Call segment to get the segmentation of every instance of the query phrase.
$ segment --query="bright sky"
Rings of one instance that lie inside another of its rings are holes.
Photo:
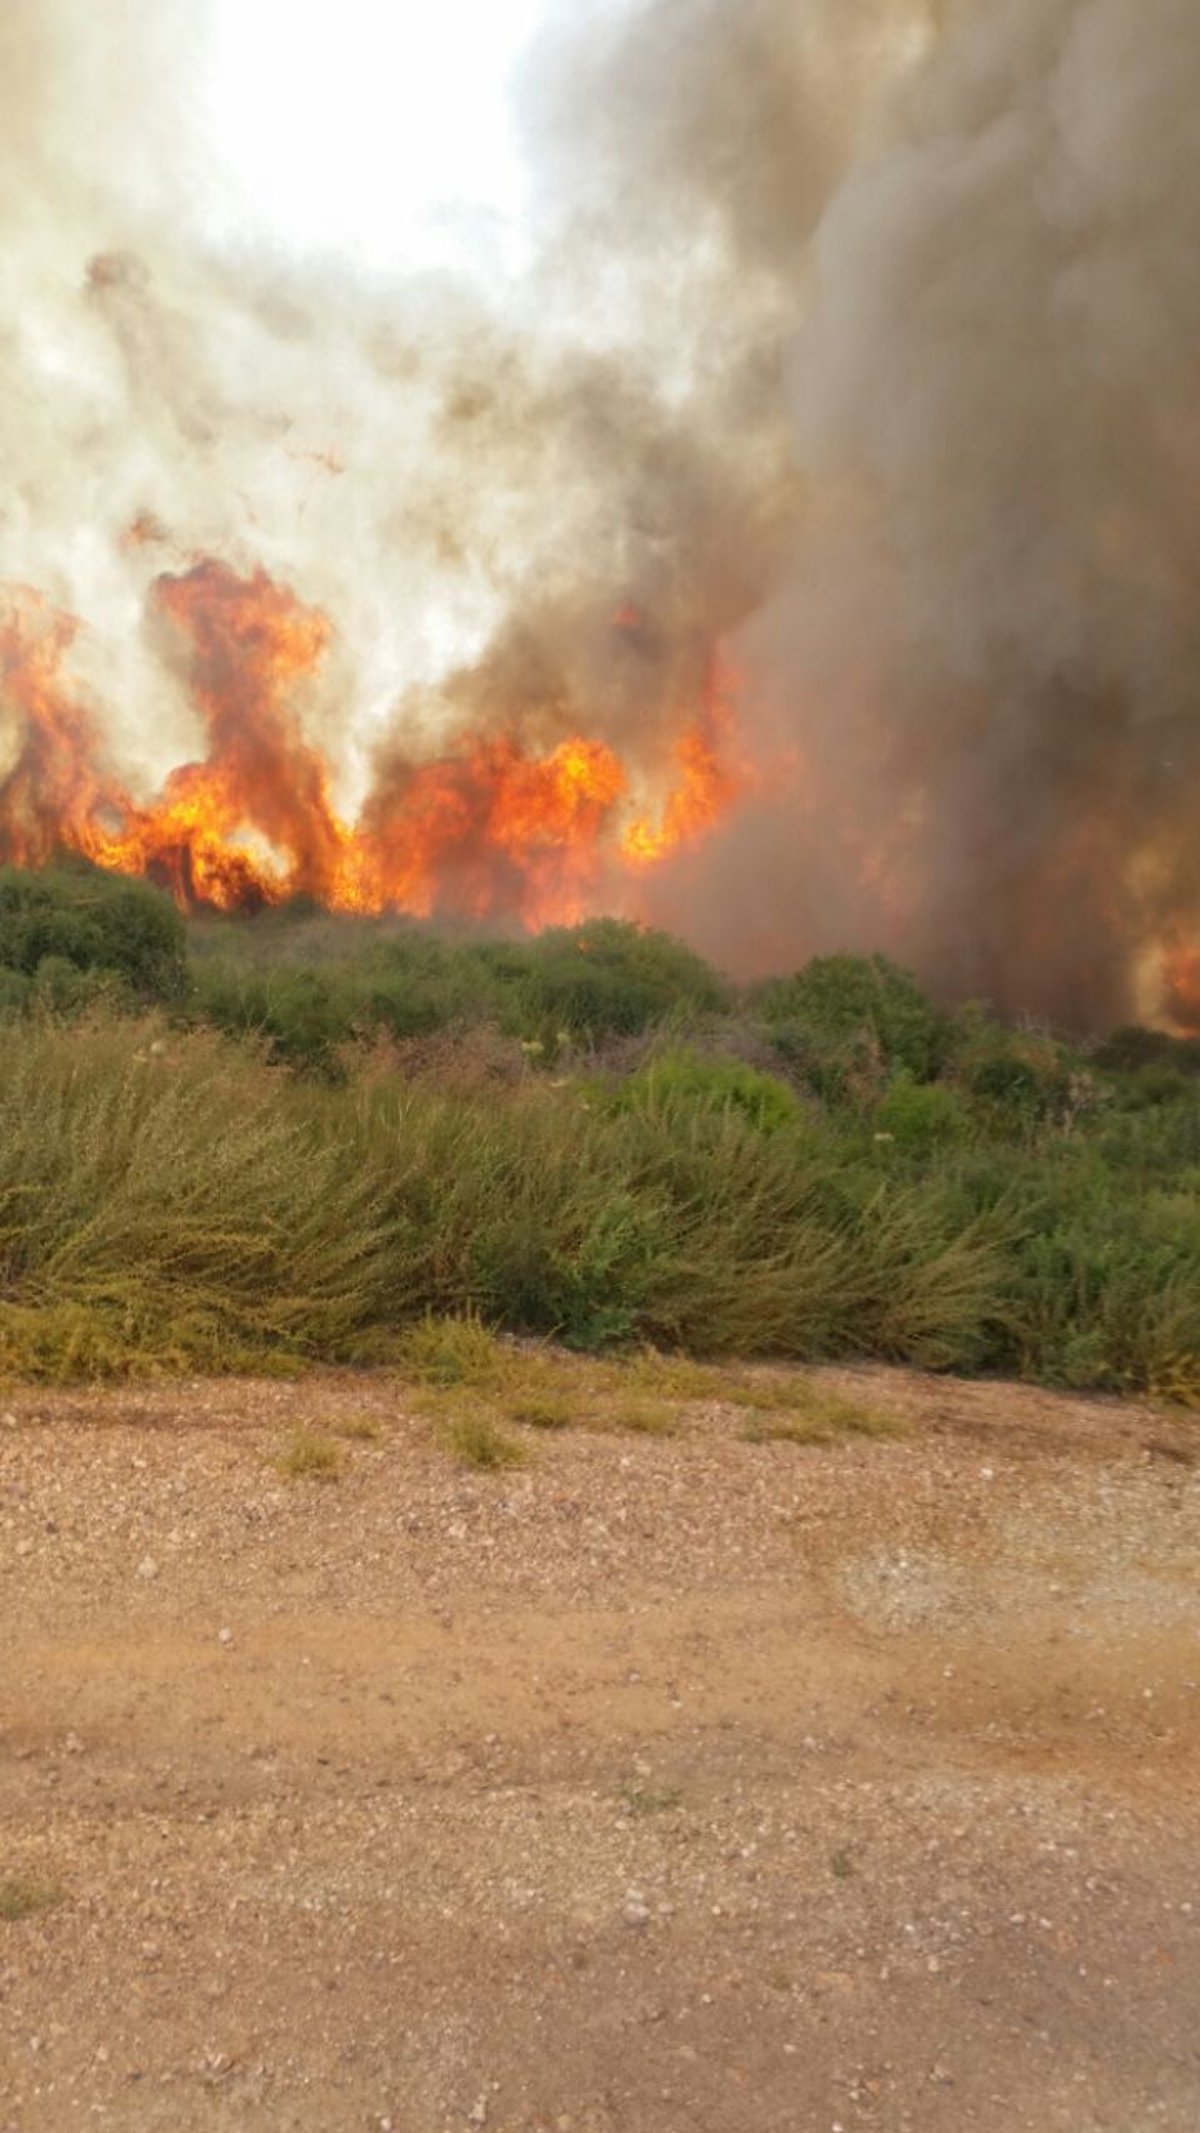
[[[509,79],[523,45],[557,0],[211,0],[216,27],[211,97],[213,130],[220,150],[253,207],[250,219],[296,247],[352,253],[360,263],[379,269],[454,262],[473,256],[510,262],[519,255],[524,173],[509,106]]]

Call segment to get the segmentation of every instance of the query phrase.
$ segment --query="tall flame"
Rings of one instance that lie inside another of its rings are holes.
[[[734,764],[734,711],[738,680],[732,668],[715,661],[702,717],[686,728],[676,741],[673,752],[678,780],[665,799],[657,828],[644,817],[632,822],[621,839],[622,855],[632,864],[643,867],[657,865],[682,846],[697,843],[711,832],[745,789],[746,777]]]
[[[41,865],[57,850],[76,850],[107,869],[158,880],[186,907],[255,908],[305,893],[335,911],[516,916],[531,926],[579,919],[611,885],[614,871],[631,875],[710,833],[734,802],[742,782],[726,758],[733,745],[734,684],[721,672],[674,743],[676,783],[661,801],[657,824],[629,813],[635,779],[609,743],[572,734],[543,754],[529,753],[515,732],[467,733],[436,759],[387,758],[355,824],[343,820],[334,802],[332,766],[302,732],[298,696],[322,663],[332,635],[328,620],[260,570],[242,577],[220,562],[207,560],[155,583],[154,600],[190,650],[190,682],[208,739],[204,758],[171,771],[155,800],[139,804],[105,766],[99,727],[64,672],[79,626],[27,590],[12,594],[0,616],[0,679],[20,732],[11,768],[0,784],[0,851],[12,862]]]

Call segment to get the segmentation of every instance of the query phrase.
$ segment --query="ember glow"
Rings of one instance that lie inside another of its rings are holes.
[[[72,685],[67,660],[79,627],[28,590],[10,594],[0,624],[0,668],[7,705],[19,728],[10,769],[0,784],[0,855],[11,863],[40,866],[63,850],[169,888],[182,907],[249,911],[305,894],[333,911],[516,919],[530,927],[579,920],[612,896],[617,879],[657,865],[711,833],[735,802],[740,781],[723,756],[733,745],[733,682],[713,661],[714,683],[674,744],[676,782],[662,795],[656,819],[634,812],[635,776],[608,742],[573,734],[534,754],[515,732],[465,732],[437,756],[411,757],[388,748],[356,822],[342,820],[334,801],[332,765],[303,735],[303,692],[318,676],[333,634],[325,616],[259,570],[245,577],[209,559],[153,583],[152,602],[187,649],[190,687],[208,739],[204,758],[173,770],[154,799],[138,802],[106,760],[99,724]]]

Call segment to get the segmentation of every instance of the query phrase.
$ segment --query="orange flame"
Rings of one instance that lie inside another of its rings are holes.
[[[78,851],[104,867],[164,883],[184,907],[253,908],[304,893],[339,911],[516,916],[530,926],[576,921],[603,900],[616,866],[637,872],[709,833],[733,803],[742,783],[725,761],[733,730],[732,681],[723,675],[674,749],[678,777],[656,823],[626,820],[631,780],[625,765],[606,742],[575,735],[540,755],[528,753],[514,733],[470,734],[434,761],[387,755],[356,825],[343,822],[333,801],[330,763],[304,736],[297,702],[332,638],[328,621],[260,570],[245,578],[211,559],[155,581],[154,600],[191,648],[191,687],[208,736],[204,759],[173,770],[155,800],[139,805],[104,766],[99,729],[62,674],[78,626],[27,591],[15,593],[0,614],[0,682],[21,731],[13,765],[0,783],[0,853],[16,863],[39,865],[63,848]]]
[[[89,852],[91,839],[104,819],[120,819],[130,806],[123,789],[100,768],[100,736],[90,713],[64,690],[59,679],[62,663],[78,633],[78,625],[26,587],[12,589],[0,614],[0,687],[19,718],[21,729],[15,756],[0,788],[0,842],[10,862],[35,867],[45,864],[60,847]]]
[[[667,796],[657,828],[643,817],[627,827],[621,841],[621,854],[630,865],[643,868],[659,865],[681,847],[694,845],[710,834],[744,791],[745,775],[731,765],[737,680],[733,670],[715,666],[703,714],[678,738],[673,751],[678,781]]]

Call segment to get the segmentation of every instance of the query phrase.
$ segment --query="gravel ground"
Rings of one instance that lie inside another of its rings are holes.
[[[689,1409],[677,1438],[530,1432],[527,1468],[485,1475],[453,1463],[403,1387],[385,1376],[10,1396],[0,1426],[0,2133],[101,2126],[189,2133],[450,2133],[904,2133],[1194,2133],[1200,2122],[1200,1492],[1197,1426],[1134,1407],[864,1370],[821,1377],[902,1421],[901,1437],[817,1447],[743,1442],[741,1415],[717,1402]],[[337,1481],[283,1480],[275,1463],[297,1425],[347,1437]]]

